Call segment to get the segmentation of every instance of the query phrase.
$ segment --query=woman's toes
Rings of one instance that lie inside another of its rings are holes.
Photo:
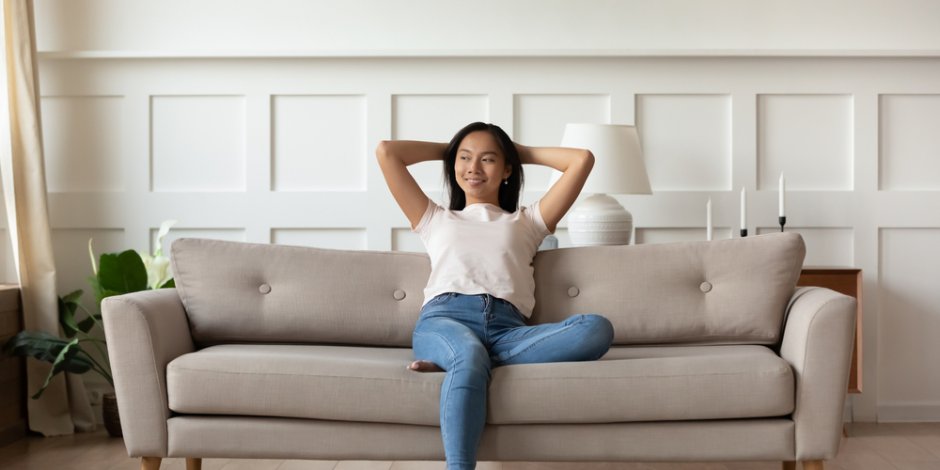
[[[433,362],[421,360],[411,362],[409,369],[420,372],[442,372],[443,370],[435,364]]]

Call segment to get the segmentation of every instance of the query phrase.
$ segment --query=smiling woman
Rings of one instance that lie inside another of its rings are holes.
[[[454,170],[456,180],[466,196],[466,204],[487,203],[498,205],[496,198],[499,194],[500,184],[508,186],[509,182],[508,178],[512,173],[512,166],[506,164],[501,152],[498,152],[492,135],[484,132],[473,132],[466,136],[460,144],[457,154]],[[518,155],[514,158],[518,161]]]
[[[457,132],[447,147],[444,158],[445,181],[450,191],[450,210],[462,210],[465,206],[478,203],[488,203],[499,206],[509,212],[515,212],[518,206],[520,194],[524,181],[524,174],[519,149],[504,131],[496,125],[479,122],[474,122]]]
[[[486,418],[486,392],[492,367],[511,364],[597,360],[608,351],[614,336],[610,321],[597,314],[575,314],[561,322],[526,326],[535,304],[533,259],[542,240],[551,233],[578,196],[593,166],[593,156],[588,150],[568,148],[533,148],[515,144],[498,125],[476,122],[461,129],[448,144],[414,141],[382,141],[375,151],[390,190],[427,248],[432,267],[420,316],[413,333],[412,343],[415,359],[408,369],[420,372],[446,372],[441,391],[440,422],[448,469],[473,469],[476,463],[476,453]],[[445,209],[426,196],[406,169],[409,164],[443,158],[443,170],[450,197],[449,209]],[[541,200],[520,208],[519,200],[524,179],[522,164],[544,164],[565,173]]]

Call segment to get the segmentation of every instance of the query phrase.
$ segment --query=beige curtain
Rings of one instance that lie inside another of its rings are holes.
[[[25,328],[58,334],[56,278],[48,216],[42,140],[33,8],[32,0],[1,0],[3,5],[2,12],[3,47],[1,53],[6,72],[0,75],[0,170],[10,238],[21,290]],[[94,429],[95,422],[80,379],[70,374],[57,377],[39,400],[28,399],[29,428],[47,436],[67,434]],[[49,370],[49,364],[29,358],[27,362],[28,388],[30,395],[40,388]]]

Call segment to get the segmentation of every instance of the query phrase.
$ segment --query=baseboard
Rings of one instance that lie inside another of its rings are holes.
[[[877,418],[878,422],[940,422],[940,402],[891,402],[878,404],[878,414]]]

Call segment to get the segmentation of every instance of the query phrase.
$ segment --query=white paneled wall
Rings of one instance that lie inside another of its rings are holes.
[[[672,94],[641,94],[636,96],[636,121],[648,165],[647,169],[653,191],[720,191],[732,189],[732,96],[724,94]]]
[[[879,330],[881,386],[879,397],[880,408],[897,419],[917,420],[926,415],[933,415],[940,404],[940,377],[935,366],[931,367],[940,355],[940,344],[937,340],[940,324],[937,266],[940,266],[940,228],[881,228],[880,233],[880,254],[878,275],[881,317],[878,324]],[[915,372],[912,367],[902,366],[923,363],[928,369]]]
[[[272,136],[272,189],[276,191],[363,191],[367,189],[366,170],[368,162],[366,145],[367,139],[366,98],[361,95],[306,95],[293,96],[273,96],[271,128]],[[328,161],[330,171],[324,171],[324,160]]]
[[[476,120],[495,122],[523,145],[559,145],[567,121],[638,124],[654,194],[616,196],[634,215],[639,244],[704,239],[705,201],[712,198],[716,239],[738,236],[738,189],[749,190],[748,221],[751,234],[777,230],[777,176],[784,171],[788,184],[788,227],[805,236],[808,265],[858,266],[865,271],[865,394],[853,397],[856,420],[940,419],[940,373],[932,363],[940,354],[933,337],[940,333],[940,291],[936,287],[940,228],[940,62],[932,58],[664,57],[393,58],[52,58],[41,60],[43,114],[52,224],[61,293],[84,286],[89,267],[84,243],[93,235],[98,252],[151,247],[161,220],[178,219],[166,242],[185,236],[348,249],[423,251],[423,246],[389,193],[372,153],[379,140],[389,138],[446,141],[463,125]],[[421,186],[434,200],[444,204],[440,162],[424,162],[410,168]],[[542,196],[548,183],[549,168],[527,166],[524,205]],[[556,232],[562,246],[569,246],[565,219]],[[10,281],[10,249],[6,247],[5,269]]]
[[[36,0],[36,15],[43,27],[36,28],[40,49],[65,55],[150,57],[181,53],[187,56],[231,57],[236,54],[324,55],[427,54],[464,54],[543,55],[547,53],[616,55],[624,53],[682,55],[696,53],[789,55],[798,54],[911,54],[940,52],[940,37],[936,33],[940,4],[934,0],[791,0],[783,4],[737,0],[706,2],[694,0],[594,0],[587,2],[560,0],[478,0],[472,4],[426,0],[411,0],[405,4],[383,0],[358,0],[350,3],[325,0],[272,0],[260,5],[257,0],[225,0],[224,7],[213,1],[173,0]]]
[[[940,94],[882,94],[880,98],[880,112],[879,116],[880,134],[880,189],[897,191],[940,190],[940,124],[937,119],[940,114]]]
[[[776,189],[781,171],[789,176],[791,183],[788,187],[795,190],[853,190],[853,96],[845,94],[763,94],[758,96],[758,189]]]
[[[52,96],[43,98],[41,105],[46,162],[47,190],[55,192],[124,191],[122,144],[120,137],[124,132],[122,114],[125,108],[121,96]]]
[[[155,192],[219,192],[242,191],[246,190],[246,105],[244,96],[193,95],[189,96],[150,96],[150,127],[151,189]]]

